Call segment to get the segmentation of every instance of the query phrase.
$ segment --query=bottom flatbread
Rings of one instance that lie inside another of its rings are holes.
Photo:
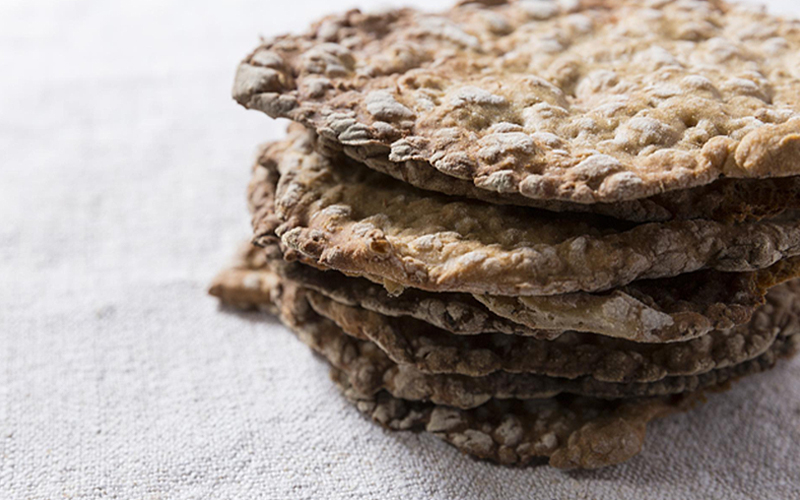
[[[357,409],[385,427],[394,430],[426,431],[446,441],[465,453],[507,465],[523,465],[547,460],[551,466],[564,469],[592,469],[623,463],[642,451],[648,422],[657,418],[688,409],[696,402],[704,400],[700,392],[670,396],[609,401],[577,396],[565,395],[543,400],[491,400],[478,408],[466,410],[428,403],[395,398],[385,391],[367,397],[352,388],[348,377],[341,371],[332,367],[331,375],[346,397]]]
[[[567,393],[603,391],[617,397],[637,386],[629,394],[650,394],[658,384],[618,384],[600,383],[583,386],[572,381],[543,377],[525,394],[500,394],[515,399],[498,399],[494,393],[463,392],[464,384],[452,382],[461,378],[468,388],[475,378],[432,375],[412,372],[414,377],[398,376],[400,369],[377,345],[347,336],[333,322],[318,315],[310,306],[302,288],[283,282],[277,275],[262,272],[251,286],[227,287],[218,284],[232,281],[230,275],[220,274],[214,293],[227,303],[246,308],[256,307],[277,314],[305,342],[325,357],[333,366],[333,377],[346,396],[361,411],[388,428],[402,430],[426,430],[474,456],[507,464],[522,464],[547,459],[552,466],[563,468],[596,468],[624,462],[641,451],[648,421],[685,409],[703,398],[700,389],[717,390],[733,379],[771,367],[777,357],[791,353],[797,344],[797,335],[778,336],[778,340],[764,355],[726,370],[716,370],[704,379],[676,377],[681,382],[668,384],[675,393],[646,397],[628,397],[611,400]],[[461,404],[463,410],[441,402]],[[538,399],[523,399],[527,395]]]

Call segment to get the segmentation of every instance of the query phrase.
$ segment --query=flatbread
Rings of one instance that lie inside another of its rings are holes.
[[[286,262],[276,244],[261,248],[248,243],[241,246],[232,268],[242,270],[242,279],[258,280],[258,271],[269,268],[283,279],[292,281],[338,302],[393,317],[409,316],[426,322],[448,332],[464,335],[499,333],[527,336],[545,340],[557,339],[565,330],[584,331],[637,342],[658,343],[687,341],[715,330],[729,329],[749,321],[753,312],[764,303],[764,296],[769,288],[797,276],[800,271],[800,259],[794,258],[779,262],[769,268],[752,273],[722,273],[714,271],[703,271],[666,279],[635,282],[621,289],[601,294],[576,293],[559,296],[521,298],[494,296],[473,296],[457,293],[433,293],[411,288],[394,297],[382,286],[361,278],[347,277],[335,271],[325,272],[297,262]],[[652,317],[659,318],[669,325],[661,326]],[[230,287],[238,286],[233,280]]]
[[[407,316],[421,320],[449,332],[461,335],[474,335],[489,332],[536,337],[542,339],[554,339],[563,333],[557,330],[544,330],[531,328],[494,314],[469,294],[457,293],[435,293],[414,289],[407,289],[399,296],[390,295],[383,286],[362,278],[348,277],[336,271],[322,271],[297,262],[287,262],[275,244],[262,248],[246,242],[240,249],[232,268],[221,273],[220,277],[228,282],[227,288],[238,287],[245,276],[264,276],[268,281],[276,272],[281,279],[288,280],[344,304],[356,306],[388,316],[396,317]],[[238,282],[227,278],[237,268],[241,277]],[[253,277],[249,280],[256,280],[261,278]]]
[[[780,332],[799,332],[800,301],[776,289],[772,300],[755,314],[752,322],[729,330],[715,331],[687,342],[666,344],[640,344],[589,334],[567,332],[554,341],[542,340],[499,334],[488,334],[468,337],[456,336],[411,318],[392,318],[356,307],[341,304],[312,291],[307,292],[306,297],[316,313],[333,321],[347,334],[377,344],[395,363],[412,365],[421,373],[450,373],[481,378],[499,371],[511,373],[530,373],[571,379],[587,377],[606,382],[656,382],[669,377],[696,375],[739,364],[759,356],[768,350]]]
[[[478,189],[540,200],[560,200],[583,204],[631,200],[708,184],[721,177],[755,179],[800,175],[800,81],[800,30],[798,23],[721,1],[579,0],[562,3],[522,0],[505,2],[468,2],[438,15],[403,9],[374,15],[354,11],[326,17],[305,34],[268,39],[244,60],[237,72],[233,95],[241,105],[302,123],[329,140],[342,145],[346,153],[366,163],[394,162],[411,171],[405,178],[422,177],[426,168],[473,183]]]
[[[372,396],[365,396],[352,388],[346,375],[333,367],[331,375],[346,396],[360,411],[385,427],[394,430],[426,431],[446,441],[465,453],[507,465],[525,465],[546,459],[551,466],[563,469],[593,469],[622,463],[637,455],[643,447],[647,424],[652,420],[680,411],[684,411],[703,399],[700,392],[663,397],[608,401],[567,395],[545,400],[516,401],[512,400],[491,400],[479,408],[465,410],[416,401],[406,401],[394,397],[385,391]]]
[[[305,288],[305,296],[316,313],[333,321],[348,335],[375,343],[397,364],[412,364],[422,373],[454,373],[472,376],[484,376],[499,370],[515,373],[533,373],[566,378],[589,376],[606,382],[651,382],[678,375],[694,375],[740,363],[763,354],[772,344],[779,332],[800,331],[800,325],[795,324],[800,313],[800,283],[793,281],[773,290],[766,304],[758,310],[750,323],[726,330],[718,330],[691,341],[664,345],[647,345],[575,332],[557,332],[558,342],[488,332],[481,335],[459,336],[412,317],[413,305],[409,304],[409,311],[389,316],[359,306],[357,296],[354,304],[333,299],[338,294],[323,294],[305,281],[291,278],[308,274],[285,270],[304,268],[313,275],[315,271],[298,264],[280,262],[280,252],[273,252],[268,260],[265,253],[253,251],[252,245],[243,247],[235,265],[219,274],[210,292],[241,307],[260,308],[274,301],[272,290],[276,287],[276,276]],[[337,274],[316,272],[317,276],[339,282],[355,281]],[[241,298],[249,294],[250,304]],[[437,307],[448,307],[444,302]]]
[[[394,363],[376,344],[348,336],[333,322],[317,315],[309,309],[305,300],[298,306],[293,298],[283,298],[281,319],[303,342],[326,358],[334,366],[347,374],[354,389],[369,397],[384,389],[397,398],[415,401],[425,401],[464,409],[475,408],[492,399],[546,399],[565,393],[608,399],[660,396],[690,392],[722,384],[738,378],[770,369],[778,359],[794,352],[796,344],[800,342],[800,333],[786,332],[789,337],[780,334],[770,348],[759,357],[736,365],[696,375],[668,377],[653,383],[616,383],[599,381],[591,377],[567,379],[522,373],[496,372],[479,378],[452,374],[425,374],[413,366]],[[284,294],[297,292],[284,282]]]
[[[793,214],[772,221],[731,225],[710,221],[678,221],[637,225],[586,214],[556,214],[527,208],[492,205],[424,192],[363,167],[339,165],[314,152],[306,136],[302,134],[267,147],[259,159],[250,188],[250,203],[254,216],[255,242],[262,245],[274,243],[275,233],[296,258],[313,265],[380,281],[392,292],[400,292],[404,286],[438,292],[451,291],[498,295],[554,295],[579,291],[594,292],[622,286],[635,280],[668,277],[708,268],[729,272],[746,272],[767,267],[782,259],[800,254],[800,219]],[[274,203],[268,194],[275,176],[279,177]]]
[[[765,179],[748,179],[722,178],[705,185],[657,194],[649,197],[632,200],[586,204],[560,200],[546,200],[527,197],[520,194],[491,191],[477,186],[470,180],[461,179],[442,173],[424,162],[394,162],[381,155],[370,155],[370,148],[344,146],[324,137],[311,135],[316,150],[337,161],[349,163],[357,161],[371,168],[422,189],[494,203],[534,207],[556,212],[593,213],[636,222],[703,219],[732,223],[760,220],[778,216],[787,210],[800,209],[800,176]]]
[[[476,294],[474,299],[459,293],[430,293],[410,287],[397,296],[367,280],[345,277],[338,273],[326,273],[308,266],[281,261],[277,257],[270,260],[273,269],[285,278],[293,280],[341,302],[362,307],[391,316],[410,315],[455,333],[463,334],[493,332],[513,333],[551,339],[564,330],[585,331],[642,342],[659,342],[682,341],[698,337],[715,329],[725,329],[748,322],[752,312],[763,303],[763,296],[770,287],[797,276],[800,271],[800,257],[784,259],[765,269],[748,273],[728,273],[711,270],[698,271],[670,278],[637,281],[606,293],[577,292],[563,295],[518,297]],[[250,200],[255,211],[254,222],[259,242],[274,253],[281,240],[272,236],[281,223],[275,212],[274,200],[279,176],[268,147],[263,149],[255,168],[256,173],[265,172],[270,179],[252,183]],[[255,268],[267,265],[265,255],[246,245],[242,252],[243,265]],[[261,170],[259,164],[272,165]]]
[[[793,257],[779,262],[765,269],[747,273],[728,273],[709,270],[693,272],[670,278],[636,281],[626,286],[603,293],[577,292],[563,295],[510,297],[493,295],[475,295],[476,299],[497,315],[530,327],[542,329],[555,328],[590,332],[642,342],[664,342],[683,341],[699,337],[717,329],[726,329],[748,322],[756,308],[763,304],[763,298],[769,288],[790,279],[796,278],[800,272],[800,259]]]
[[[572,379],[499,371],[479,378],[454,374],[430,374],[422,372],[412,365],[395,363],[376,343],[349,336],[334,322],[316,313],[309,303],[306,290],[292,282],[269,280],[275,288],[270,292],[270,299],[277,301],[281,319],[303,342],[326,358],[333,366],[347,374],[354,389],[368,397],[384,389],[396,397],[408,400],[429,401],[459,408],[474,408],[493,398],[502,399],[543,399],[566,393],[609,399],[658,396],[693,391],[724,383],[729,380],[768,369],[774,365],[776,358],[792,353],[800,337],[797,331],[798,319],[789,311],[758,316],[760,330],[767,331],[774,327],[779,330],[776,340],[763,354],[751,360],[696,375],[667,377],[652,383],[627,382],[623,383],[604,382],[588,376]],[[786,286],[774,288],[772,294],[779,297],[778,303],[790,302],[795,291]],[[743,340],[734,337],[734,342]]]
[[[465,453],[506,464],[525,464],[548,458],[550,465],[560,468],[595,468],[621,463],[639,453],[643,445],[647,423],[653,419],[687,409],[704,398],[700,391],[655,397],[608,400],[563,394],[547,399],[533,400],[491,399],[475,409],[459,409],[427,402],[402,400],[383,390],[373,394],[366,394],[352,385],[353,377],[333,367],[332,375],[347,397],[361,411],[388,428],[399,430],[425,430],[452,444]],[[238,307],[252,307],[282,313],[278,304],[285,300],[283,287],[277,275],[266,277],[263,270],[254,272],[240,266],[220,273],[211,291],[223,301]],[[375,377],[374,369],[381,367],[359,364],[358,356],[346,347],[335,360],[346,363],[368,380]],[[296,301],[301,313],[307,311],[308,302]],[[365,343],[365,351],[373,351],[378,348]],[[710,386],[707,390],[718,390],[724,386]],[[797,336],[789,338],[797,344]]]

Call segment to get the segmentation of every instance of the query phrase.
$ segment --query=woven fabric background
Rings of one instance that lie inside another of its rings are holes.
[[[250,230],[243,195],[255,144],[281,136],[285,125],[237,107],[229,96],[235,65],[257,42],[257,36],[299,29],[324,13],[357,5],[375,8],[368,0],[246,0],[218,2],[171,0],[43,2],[6,0],[0,1],[0,498],[5,499],[464,499],[689,499],[800,498],[800,359],[736,385],[730,392],[711,396],[704,407],[652,424],[644,453],[625,465],[594,472],[563,472],[544,467],[511,469],[471,460],[431,436],[388,432],[367,421],[338,395],[323,364],[272,318],[221,310],[204,289]],[[800,12],[795,0],[775,0],[771,8],[777,12]],[[434,10],[451,3],[443,0],[404,0]]]

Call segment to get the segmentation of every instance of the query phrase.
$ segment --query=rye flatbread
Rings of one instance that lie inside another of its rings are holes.
[[[254,216],[255,241],[263,245],[272,243],[277,233],[283,245],[304,262],[381,282],[393,293],[407,286],[438,292],[451,291],[510,296],[525,295],[555,295],[579,291],[594,292],[623,286],[635,280],[670,277],[707,268],[730,272],[744,272],[768,267],[782,259],[800,254],[800,220],[793,213],[772,221],[732,225],[706,220],[635,224],[587,214],[558,214],[527,208],[494,205],[425,192],[366,168],[349,166],[345,168],[314,152],[306,136],[302,135],[268,146],[258,160],[250,188],[250,203]],[[275,190],[274,203],[269,191]],[[271,183],[278,178],[277,188]]]
[[[752,322],[729,330],[717,330],[687,342],[664,344],[642,344],[590,334],[567,332],[554,341],[499,334],[487,334],[467,337],[454,335],[412,318],[393,318],[352,306],[344,305],[311,291],[307,291],[307,298],[315,312],[333,321],[348,335],[374,342],[396,363],[412,365],[422,373],[448,373],[481,377],[500,371],[512,373],[528,373],[573,379],[583,377],[609,382],[655,382],[668,377],[696,375],[745,362],[766,352],[779,334],[799,333],[800,300],[779,288],[775,288],[766,305],[756,312]]]
[[[496,192],[478,187],[470,180],[460,179],[443,173],[422,162],[394,162],[380,156],[368,156],[363,148],[343,147],[339,144],[323,137],[313,135],[314,147],[324,155],[346,163],[358,162],[422,189],[494,203],[527,206],[558,212],[593,213],[636,222],[663,221],[677,219],[688,220],[700,218],[732,223],[758,220],[775,217],[788,210],[800,208],[800,176],[764,179],[748,179],[722,178],[705,185],[662,193],[633,200],[584,204],[560,200],[544,200],[527,197],[517,193]],[[296,128],[293,133],[302,133]]]
[[[478,407],[491,399],[546,399],[565,393],[608,399],[660,396],[690,392],[722,384],[738,378],[770,369],[778,358],[791,354],[800,340],[800,334],[787,332],[789,336],[779,335],[767,351],[757,358],[732,366],[711,371],[697,375],[668,377],[652,383],[616,383],[599,381],[592,377],[568,379],[523,373],[495,372],[482,378],[451,374],[426,374],[413,366],[394,363],[374,342],[360,340],[347,335],[333,322],[317,315],[303,298],[301,302],[289,297],[282,300],[281,319],[303,342],[326,358],[333,366],[347,374],[354,389],[367,396],[386,390],[395,397],[406,400],[423,401],[465,409]],[[294,294],[298,291],[284,283],[284,293]]]
[[[395,363],[412,365],[422,373],[452,373],[473,376],[484,376],[500,370],[513,373],[532,373],[565,378],[591,377],[605,382],[654,382],[669,376],[695,375],[741,363],[763,354],[778,336],[800,331],[798,320],[800,313],[800,283],[796,280],[772,289],[765,305],[757,311],[750,323],[727,330],[718,330],[692,341],[662,345],[650,345],[574,332],[563,332],[556,341],[488,333],[482,335],[456,336],[422,321],[406,316],[390,317],[355,306],[344,304],[305,287],[304,296],[316,313],[333,321],[348,335],[377,344]],[[240,307],[262,308],[275,301],[274,290],[280,282],[303,285],[282,275],[276,282],[277,275],[262,265],[254,269],[246,261],[220,273],[211,289],[211,293]]]
[[[726,329],[749,321],[751,313],[763,303],[764,294],[770,287],[797,276],[800,271],[800,257],[784,259],[766,269],[747,273],[729,273],[712,270],[697,271],[671,278],[638,281],[605,293],[577,292],[563,295],[516,297],[478,294],[473,298],[461,293],[431,293],[409,287],[397,296],[365,279],[351,278],[335,272],[326,272],[293,262],[284,262],[275,257],[270,259],[272,269],[287,279],[291,279],[341,302],[362,307],[391,316],[410,315],[455,333],[463,334],[493,332],[514,333],[543,338],[554,338],[564,330],[585,331],[642,342],[664,342],[688,340],[717,329]],[[279,176],[268,147],[263,150],[254,170],[268,176],[263,181],[258,174],[251,186],[250,196],[258,240],[272,254],[281,241],[271,236],[281,223],[275,213],[274,198]],[[245,246],[240,257],[243,266],[255,269],[266,265],[266,255],[251,246]]]
[[[766,332],[773,328],[778,329],[777,338],[765,352],[756,358],[734,365],[691,376],[671,376],[652,383],[629,382],[619,383],[602,381],[590,376],[569,379],[524,373],[497,371],[485,376],[476,377],[454,374],[431,374],[422,372],[413,364],[399,364],[392,360],[378,344],[347,335],[335,322],[318,314],[309,304],[307,291],[295,283],[273,279],[268,281],[272,287],[268,297],[277,303],[281,320],[307,345],[325,357],[334,366],[348,375],[352,386],[366,396],[385,390],[401,399],[426,401],[461,408],[474,408],[493,398],[504,399],[542,399],[565,393],[612,399],[627,397],[646,397],[682,393],[724,383],[729,380],[770,368],[777,358],[793,351],[797,338],[797,318],[789,311],[778,311],[758,317],[759,329]],[[794,290],[785,285],[773,289],[773,295],[794,294]],[[788,295],[776,303],[794,303]],[[742,341],[742,336],[734,336],[733,342]]]
[[[596,468],[624,462],[638,453],[642,447],[647,423],[652,419],[686,409],[702,398],[702,394],[695,392],[656,397],[608,400],[563,394],[545,400],[507,400],[491,399],[475,409],[459,409],[426,402],[401,400],[384,391],[369,395],[351,386],[351,377],[335,367],[331,373],[346,396],[361,411],[388,428],[400,430],[426,430],[452,444],[465,453],[506,464],[524,464],[544,458],[555,468]],[[220,274],[211,291],[225,302],[240,307],[255,307],[276,313],[281,312],[278,306],[285,293],[278,275],[266,276],[263,270],[255,272],[242,267],[235,267]],[[353,351],[341,358],[353,363]],[[717,391],[720,386],[708,388]],[[363,372],[369,376],[369,368]]]
[[[400,296],[392,296],[381,286],[360,278],[347,278],[336,272],[321,272],[297,263],[273,262],[279,273],[298,280],[301,284],[339,302],[354,305],[389,316],[412,316],[454,333],[462,334],[495,332],[522,335],[552,340],[561,332],[568,330],[593,333],[645,343],[679,342],[699,337],[714,330],[727,329],[749,322],[753,312],[762,305],[768,289],[786,279],[796,277],[800,268],[796,257],[757,272],[745,273],[695,272],[675,278],[641,281],[604,293],[577,292],[565,295],[530,297],[513,297],[448,293],[442,294],[407,288]]]
[[[384,287],[362,278],[349,277],[334,271],[321,271],[300,263],[285,261],[277,245],[269,245],[264,249],[246,243],[240,250],[234,267],[254,271],[268,268],[284,279],[290,280],[343,304],[359,307],[391,317],[410,316],[452,333],[464,335],[492,332],[521,335],[544,339],[555,339],[565,330],[583,331],[640,342],[657,343],[684,341],[701,336],[713,330],[729,329],[749,321],[754,311],[764,303],[764,297],[768,289],[786,280],[797,277],[800,270],[800,259],[794,258],[778,262],[769,268],[751,273],[724,273],[713,271],[702,271],[665,279],[639,281],[607,293],[594,294],[579,292],[558,296],[528,297],[510,297],[453,293],[433,293],[415,289],[407,289],[397,296],[390,295]]]
[[[427,431],[453,445],[464,453],[508,465],[522,465],[547,459],[551,466],[564,469],[592,469],[618,464],[628,460],[640,452],[643,446],[647,424],[652,420],[679,411],[684,411],[703,398],[698,392],[671,396],[610,401],[567,395],[545,400],[516,401],[512,400],[490,400],[479,408],[466,410],[416,401],[407,401],[393,397],[385,391],[372,396],[366,396],[353,389],[347,376],[333,367],[331,375],[346,396],[360,411],[387,428],[395,430]]]
[[[247,279],[251,284],[260,283],[262,275],[264,279],[262,297],[268,301],[269,280],[274,279],[274,272],[282,279],[297,283],[307,289],[315,291],[340,303],[359,307],[391,317],[401,317],[406,316],[418,319],[452,333],[463,335],[473,335],[489,332],[536,337],[542,339],[551,339],[560,336],[562,331],[536,329],[520,324],[491,312],[470,294],[456,293],[434,293],[410,288],[396,296],[389,294],[383,286],[363,278],[349,277],[336,271],[324,271],[296,262],[283,261],[283,255],[277,245],[268,245],[263,248],[247,243],[243,244],[230,268],[221,273],[215,281],[221,292],[223,288],[234,294],[237,288],[243,288],[243,282]]]
[[[697,374],[740,363],[764,353],[780,331],[800,331],[795,323],[800,312],[800,282],[795,280],[772,290],[765,305],[759,309],[749,324],[723,330],[716,330],[690,341],[663,345],[650,345],[576,332],[552,332],[551,337],[537,337],[534,330],[525,337],[507,335],[489,330],[475,332],[467,337],[451,335],[452,331],[435,326],[427,319],[440,316],[430,311],[447,308],[448,304],[430,293],[419,301],[421,314],[410,301],[402,307],[391,308],[391,297],[378,302],[375,309],[362,307],[361,303],[376,304],[372,295],[362,296],[360,292],[370,288],[382,289],[366,281],[363,287],[347,287],[358,279],[345,277],[334,272],[319,272],[299,264],[283,262],[279,251],[262,250],[248,244],[242,247],[234,264],[217,276],[210,293],[240,307],[268,309],[278,277],[306,288],[306,298],[317,313],[332,320],[348,335],[374,342],[396,363],[409,364],[426,373],[456,373],[473,376],[483,376],[495,371],[528,372],[558,377],[575,378],[588,375],[607,382],[652,382],[668,376]],[[347,289],[348,293],[331,293],[322,283],[327,278],[327,282]],[[540,338],[559,338],[555,342]],[[381,313],[388,308],[392,314]]]
[[[438,15],[405,9],[370,15],[355,11],[326,17],[305,34],[268,39],[240,64],[232,94],[241,105],[302,123],[358,159],[385,171],[388,160],[409,171],[403,178],[426,177],[426,168],[472,183],[476,188],[502,195],[587,204],[631,200],[708,184],[721,177],[746,179],[797,176],[800,170],[800,54],[799,23],[768,15],[762,11],[717,1],[581,0],[560,3],[533,0],[466,2]]]
[[[590,332],[642,342],[664,342],[683,341],[704,335],[715,329],[726,329],[749,322],[753,311],[764,303],[764,297],[768,289],[787,280],[796,278],[800,272],[800,258],[794,257],[777,262],[768,268],[746,273],[728,273],[711,270],[698,271],[670,278],[638,281],[604,293],[589,293],[581,292],[552,296],[534,296],[512,297],[492,295],[473,295],[476,299],[497,315],[527,326],[540,329],[555,328]]]

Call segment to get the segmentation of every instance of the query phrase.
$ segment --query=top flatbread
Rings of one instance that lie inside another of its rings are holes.
[[[359,159],[391,160],[413,170],[432,168],[485,190],[543,200],[563,200],[583,204],[631,200],[709,183],[719,178],[762,178],[800,175],[800,24],[744,7],[696,0],[575,0],[556,3],[540,0],[466,2],[437,16],[406,9],[375,15],[354,11],[325,18],[302,36],[282,36],[266,41],[242,62],[237,73],[233,97],[244,106],[303,123]]]
[[[800,254],[800,221],[795,216],[769,222],[730,225],[709,221],[678,221],[637,225],[589,215],[561,215],[525,208],[484,204],[425,192],[357,165],[342,166],[312,151],[307,135],[302,133],[266,148],[258,160],[249,190],[256,242],[273,241],[276,233],[286,247],[304,262],[381,282],[392,291],[413,287],[431,291],[453,291],[500,295],[551,295],[579,291],[603,291],[640,279],[669,277],[707,268],[733,272],[748,271],[767,267],[781,259]],[[271,190],[277,180],[273,214]]]

